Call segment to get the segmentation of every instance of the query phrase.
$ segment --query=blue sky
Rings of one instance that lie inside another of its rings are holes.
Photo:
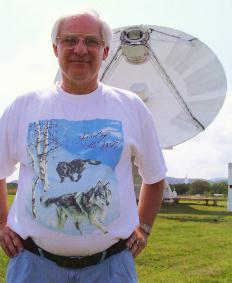
[[[51,47],[50,36],[50,30],[54,21],[59,15],[85,7],[93,8],[103,15],[113,28],[137,24],[146,24],[164,26],[178,29],[197,37],[213,50],[224,66],[228,80],[228,91],[226,100],[219,114],[212,124],[202,133],[193,139],[175,147],[174,150],[164,151],[169,176],[184,177],[199,177],[210,178],[222,176],[227,176],[227,163],[232,161],[232,153],[230,149],[232,142],[231,110],[232,106],[231,94],[232,90],[232,71],[231,67],[232,59],[232,38],[231,33],[232,19],[231,15],[232,7],[232,0],[147,0],[141,1],[123,0],[113,1],[108,0],[88,1],[42,0],[38,1],[22,0],[0,0],[0,32],[1,36],[0,69],[1,82],[0,89],[0,113],[16,97],[20,94],[36,88],[44,88],[53,82],[58,65]]]

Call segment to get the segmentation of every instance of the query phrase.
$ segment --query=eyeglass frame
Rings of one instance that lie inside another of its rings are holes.
[[[78,44],[80,39],[82,39],[82,41],[86,47],[86,48],[90,49],[93,48],[97,48],[101,46],[105,47],[104,46],[105,42],[103,39],[98,38],[94,35],[92,34],[74,33],[70,33],[68,34],[61,34],[61,35],[56,37],[56,40],[60,42],[62,47],[62,48],[67,49],[74,49],[77,44]],[[74,46],[66,46],[62,45],[61,39],[65,37],[65,35],[68,39],[69,35],[71,37],[73,36],[75,39],[75,44],[72,45]],[[88,40],[88,37],[91,37],[97,40],[95,41],[99,43],[95,46],[89,46],[85,41],[87,37]]]

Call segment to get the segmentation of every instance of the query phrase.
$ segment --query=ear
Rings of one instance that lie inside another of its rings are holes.
[[[95,191],[90,192],[92,193],[90,196],[89,201],[88,199],[88,203],[90,203],[90,205],[93,201],[95,197]]]
[[[58,54],[57,45],[53,44],[53,50],[56,57],[58,57]]]
[[[97,185],[98,187],[101,186],[102,186],[102,185],[101,181],[98,181]]]
[[[109,51],[109,47],[105,47],[103,53],[103,60],[107,60],[106,59],[108,56]]]

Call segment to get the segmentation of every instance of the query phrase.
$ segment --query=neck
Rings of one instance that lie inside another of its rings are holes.
[[[72,94],[81,95],[87,94],[92,92],[97,89],[98,85],[98,81],[97,81],[93,83],[87,82],[89,83],[82,83],[78,84],[74,82],[72,83],[66,84],[64,80],[63,82],[62,80],[61,87],[64,91]]]

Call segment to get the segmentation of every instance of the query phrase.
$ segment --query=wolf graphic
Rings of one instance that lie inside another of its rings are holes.
[[[43,207],[49,207],[52,205],[56,205],[57,225],[58,229],[63,229],[66,222],[68,218],[71,218],[75,226],[82,235],[83,233],[81,227],[84,221],[93,225],[94,225],[104,233],[108,232],[103,223],[106,216],[106,210],[107,206],[109,206],[111,198],[111,191],[109,188],[109,183],[103,184],[99,180],[95,187],[93,187],[86,192],[79,192],[62,195],[58,197],[50,198],[41,197],[40,201]]]
[[[73,182],[78,182],[82,176],[82,172],[87,168],[85,166],[86,164],[97,165],[101,164],[101,161],[99,161],[88,159],[84,160],[80,159],[75,159],[70,162],[63,161],[59,162],[56,168],[56,170],[60,178],[60,183],[64,182],[65,178],[66,177],[71,178],[69,179]],[[75,180],[74,178],[75,174],[77,174],[77,178]]]

